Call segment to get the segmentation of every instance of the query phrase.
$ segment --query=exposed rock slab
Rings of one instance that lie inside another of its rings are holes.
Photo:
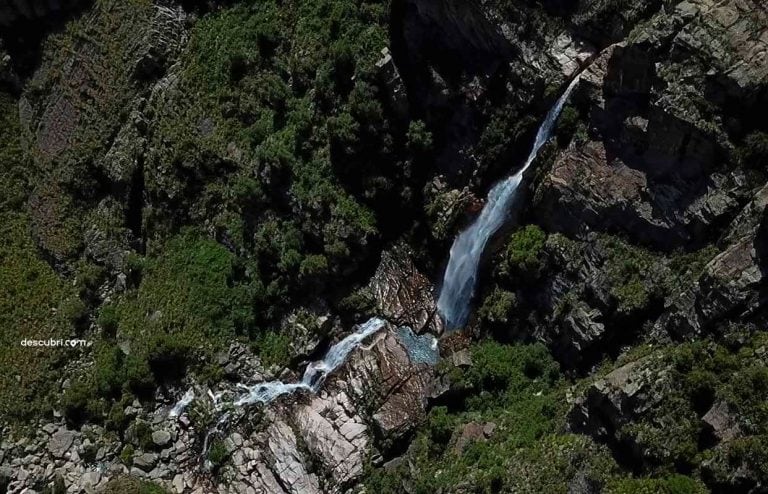
[[[428,331],[434,334],[440,334],[443,330],[442,320],[438,314],[435,297],[435,288],[427,277],[419,272],[404,247],[400,246],[384,252],[376,272],[369,285],[375,299],[377,312],[397,324],[409,326],[416,332]]]

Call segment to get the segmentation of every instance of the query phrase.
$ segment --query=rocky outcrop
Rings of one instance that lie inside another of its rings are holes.
[[[727,403],[720,401],[712,406],[702,418],[702,420],[706,425],[710,434],[714,437],[717,442],[726,442],[742,435],[740,429],[740,427],[734,413],[730,409]]]
[[[90,12],[88,21],[78,19],[84,34],[81,41],[70,50],[56,51],[33,75],[32,82],[49,88],[44,92],[25,91],[21,96],[20,113],[25,139],[36,167],[50,172],[40,179],[30,200],[34,234],[41,248],[58,263],[63,263],[84,249],[95,260],[119,271],[125,254],[141,234],[143,198],[143,162],[148,124],[147,104],[158,97],[156,93],[169,87],[164,77],[179,55],[187,39],[186,14],[179,7],[148,4],[140,7],[109,3],[97,4]],[[109,36],[113,41],[107,50],[96,41]],[[53,77],[52,66],[63,72],[60,77]]]
[[[380,263],[368,287],[375,298],[377,312],[396,324],[408,326],[418,333],[426,331],[436,334],[441,334],[443,330],[442,320],[437,312],[435,296],[435,288],[427,277],[418,271],[412,260],[406,247],[398,246],[383,253]]]
[[[384,331],[372,337],[367,347],[357,350],[337,373],[331,376],[319,394],[287,397],[265,407],[263,413],[252,407],[233,410],[237,418],[228,432],[211,436],[208,440],[220,439],[226,450],[226,459],[218,468],[215,477],[201,468],[205,456],[202,450],[207,424],[194,421],[220,412],[223,397],[237,391],[227,388],[216,394],[197,389],[199,400],[191,404],[178,418],[169,415],[170,406],[165,404],[146,409],[137,401],[125,409],[125,416],[134,417],[124,439],[133,449],[126,454],[126,447],[99,427],[86,426],[80,431],[71,430],[61,423],[44,425],[37,439],[3,443],[0,448],[0,465],[11,467],[8,493],[18,493],[37,486],[46,486],[60,476],[69,492],[96,492],[115,476],[127,474],[162,484],[174,492],[200,494],[204,492],[294,494],[343,492],[361,478],[370,457],[379,458],[400,447],[403,441],[426,416],[427,399],[433,389],[433,373],[430,365],[414,361],[394,327],[388,325]],[[227,359],[248,360],[242,351]],[[250,367],[247,362],[233,368],[247,371]]]
[[[723,252],[709,262],[698,281],[670,302],[666,313],[657,324],[657,328],[665,330],[677,337],[691,337],[726,326],[729,320],[760,321],[765,317],[763,307],[765,299],[765,269],[764,262],[767,237],[766,208],[768,204],[768,188],[763,187],[734,221],[725,239],[727,244]]]
[[[717,236],[717,229],[730,220],[747,200],[754,187],[739,168],[723,165],[731,159],[733,129],[724,124],[733,113],[744,111],[733,100],[744,99],[765,106],[766,44],[765,11],[750,9],[740,3],[682,2],[670,13],[659,14],[626,41],[608,48],[586,71],[573,100],[588,116],[587,134],[559,155],[537,190],[535,213],[548,228],[574,235],[589,230],[622,232],[636,242],[665,250],[702,245]]]
[[[577,401],[571,414],[571,428],[602,433],[614,431],[629,420],[633,415],[641,413],[659,401],[660,395],[652,391],[656,383],[663,381],[666,371],[658,368],[653,357],[630,362],[612,371],[603,378],[598,380],[586,391],[586,399]]]
[[[297,401],[284,400],[268,410],[262,430],[245,439],[243,448],[233,453],[231,465],[226,466],[221,475],[232,479],[231,492],[250,492],[246,489],[273,493],[342,492],[362,476],[368,458],[387,454],[387,449],[396,445],[426,416],[426,403],[432,384],[432,374],[429,365],[414,362],[390,325],[375,337],[369,346],[352,354],[350,359],[316,396],[300,397]],[[270,452],[248,462],[250,450]]]

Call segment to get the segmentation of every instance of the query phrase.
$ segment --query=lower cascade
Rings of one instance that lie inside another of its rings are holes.
[[[480,259],[489,240],[507,220],[510,208],[513,204],[524,174],[535,159],[540,149],[550,137],[555,124],[568,97],[578,82],[578,75],[571,82],[547,114],[538,131],[531,151],[524,165],[518,172],[494,185],[488,195],[487,201],[480,214],[473,223],[456,238],[451,248],[449,261],[445,273],[437,304],[438,312],[443,319],[447,331],[458,329],[467,323],[470,311],[470,302],[474,293]]]
[[[241,406],[256,403],[268,403],[280,396],[303,389],[313,392],[317,392],[324,382],[327,376],[343,364],[350,353],[362,344],[366,338],[382,329],[386,322],[378,317],[374,317],[360,325],[357,330],[340,341],[329,349],[322,360],[308,364],[301,381],[294,383],[285,383],[281,381],[274,381],[261,383],[248,387],[243,387],[248,391],[243,395],[234,401],[234,405]]]

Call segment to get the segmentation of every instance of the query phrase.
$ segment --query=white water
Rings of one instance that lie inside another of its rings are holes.
[[[285,383],[281,381],[274,381],[261,383],[248,387],[242,386],[248,391],[233,402],[237,406],[258,403],[268,403],[280,396],[298,391],[302,389],[316,393],[325,381],[328,375],[344,363],[348,355],[355,349],[361,345],[364,340],[384,327],[385,321],[379,318],[375,317],[358,327],[357,331],[349,335],[330,348],[322,360],[310,363],[306,368],[301,382]]]
[[[449,262],[445,272],[437,306],[448,330],[460,328],[466,323],[470,312],[470,302],[474,293],[479,262],[482,254],[489,240],[507,220],[509,210],[513,203],[524,174],[536,157],[540,149],[550,137],[554,126],[566,100],[578,81],[577,76],[571,83],[549,111],[538,130],[532,149],[523,167],[514,175],[499,182],[490,190],[486,204],[480,214],[472,224],[458,236],[451,247]]]
[[[187,407],[194,399],[195,395],[194,391],[191,387],[183,396],[178,403],[177,402],[169,413],[169,417],[175,418],[181,416],[184,411]]]

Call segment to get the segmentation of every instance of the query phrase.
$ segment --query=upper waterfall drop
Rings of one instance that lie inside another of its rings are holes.
[[[579,80],[579,76],[576,76],[550,110],[539,128],[531,151],[523,167],[515,174],[498,182],[489,192],[487,201],[480,214],[471,225],[456,238],[451,248],[449,261],[444,276],[438,300],[437,307],[448,331],[462,327],[467,322],[470,311],[470,302],[474,292],[480,259],[489,240],[505,222],[525,172],[535,159],[540,149],[547,141],[567,99]]]

